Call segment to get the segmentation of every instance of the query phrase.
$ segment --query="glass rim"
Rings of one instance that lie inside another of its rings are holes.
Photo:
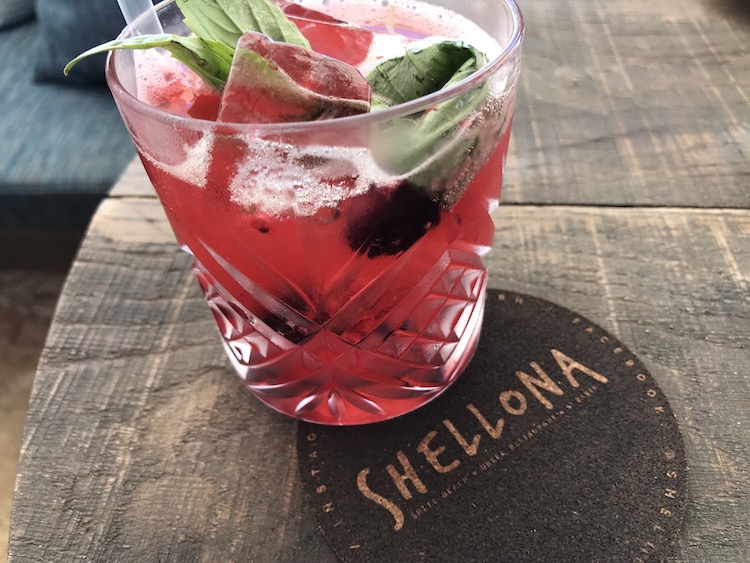
[[[515,0],[493,0],[508,7],[512,18],[513,28],[510,38],[502,48],[500,53],[479,70],[456,84],[428,95],[383,110],[333,119],[302,122],[274,123],[245,123],[221,122],[177,115],[151,106],[140,100],[128,91],[122,84],[114,68],[114,58],[120,51],[110,51],[107,56],[105,68],[106,81],[116,101],[125,103],[136,111],[176,125],[191,123],[211,124],[240,131],[261,131],[269,134],[332,130],[381,122],[420,112],[440,103],[466,92],[498,70],[520,50],[525,28],[522,14]],[[118,40],[124,37],[138,24],[139,20],[132,24],[126,26],[118,36]],[[163,0],[154,6],[158,12],[176,0]]]

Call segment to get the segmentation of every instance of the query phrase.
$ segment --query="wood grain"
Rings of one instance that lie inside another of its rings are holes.
[[[722,207],[750,207],[748,156],[750,152],[750,24],[717,0],[676,2],[667,0],[519,0],[525,17],[527,31],[517,109],[505,183],[505,203]],[[748,10],[737,1],[736,12]]]
[[[208,312],[190,272],[188,256],[179,252],[167,234],[148,243],[134,239],[129,225],[138,217],[166,223],[157,201],[125,198],[105,201],[72,270],[50,334],[33,393],[18,475],[10,545],[11,563],[38,561],[334,561],[302,499],[295,461],[295,423],[264,408],[244,391],[225,359]],[[618,336],[643,359],[668,396],[684,433],[690,467],[690,508],[674,562],[745,561],[750,552],[746,529],[750,503],[750,459],[746,439],[750,321],[750,212],[740,211],[503,206],[496,214],[496,247],[489,257],[492,286],[530,293],[579,311]]]
[[[125,170],[113,188],[110,192],[109,197],[138,197],[155,198],[156,194],[153,187],[149,181],[142,163],[137,157],[129,165]]]

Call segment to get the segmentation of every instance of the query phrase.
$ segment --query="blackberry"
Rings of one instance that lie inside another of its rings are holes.
[[[347,214],[348,218],[344,233],[347,241],[351,249],[367,255],[371,259],[383,256],[392,256],[406,251],[431,228],[440,222],[440,206],[416,186],[405,180],[391,193],[374,187],[366,194],[351,202],[351,207]]]
[[[294,344],[301,344],[309,335],[298,328],[289,325],[289,324],[279,317],[274,315],[268,315],[261,320],[270,328]]]

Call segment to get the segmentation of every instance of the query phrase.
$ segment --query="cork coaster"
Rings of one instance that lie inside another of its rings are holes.
[[[301,424],[298,438],[299,466],[307,498],[327,542],[342,561],[536,561],[664,561],[678,535],[687,501],[686,464],[682,438],[666,398],[640,360],[611,335],[578,314],[541,299],[505,291],[490,291],[479,348],[469,368],[454,386],[429,405],[404,417],[376,425],[342,428]]]

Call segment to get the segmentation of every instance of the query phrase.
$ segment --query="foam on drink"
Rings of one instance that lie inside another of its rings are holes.
[[[334,207],[343,199],[366,193],[373,183],[386,186],[394,183],[399,179],[382,170],[373,159],[369,150],[362,148],[319,146],[308,146],[301,148],[292,145],[254,138],[247,139],[250,155],[239,169],[230,186],[232,201],[243,207],[260,210],[271,215],[279,215],[291,207],[299,216],[312,216],[321,208]]]
[[[489,96],[471,124],[449,144],[425,161],[420,167],[400,175],[385,171],[374,158],[371,150],[360,147],[310,145],[302,147],[249,136],[245,138],[249,151],[230,184],[231,200],[246,209],[262,211],[270,215],[279,216],[291,208],[297,216],[314,216],[320,209],[337,206],[344,199],[367,193],[375,185],[381,190],[389,186],[394,187],[445,157],[467,136],[478,130],[486,136],[501,133],[506,123],[497,120],[496,127],[487,126],[486,120],[505,114],[504,106],[506,102],[505,97]],[[473,154],[464,170],[457,170],[455,186],[458,192],[442,194],[445,201],[454,203],[490,154],[482,152]],[[493,147],[492,139],[486,139],[482,146]]]
[[[208,180],[208,174],[214,149],[214,137],[212,133],[206,131],[194,144],[183,143],[178,146],[171,146],[165,143],[161,148],[161,155],[152,155],[146,148],[141,148],[140,154],[161,170],[182,181],[202,189],[206,187]],[[182,158],[175,158],[174,163],[170,163],[168,158],[164,158],[164,152],[172,151],[174,156],[182,155]]]

